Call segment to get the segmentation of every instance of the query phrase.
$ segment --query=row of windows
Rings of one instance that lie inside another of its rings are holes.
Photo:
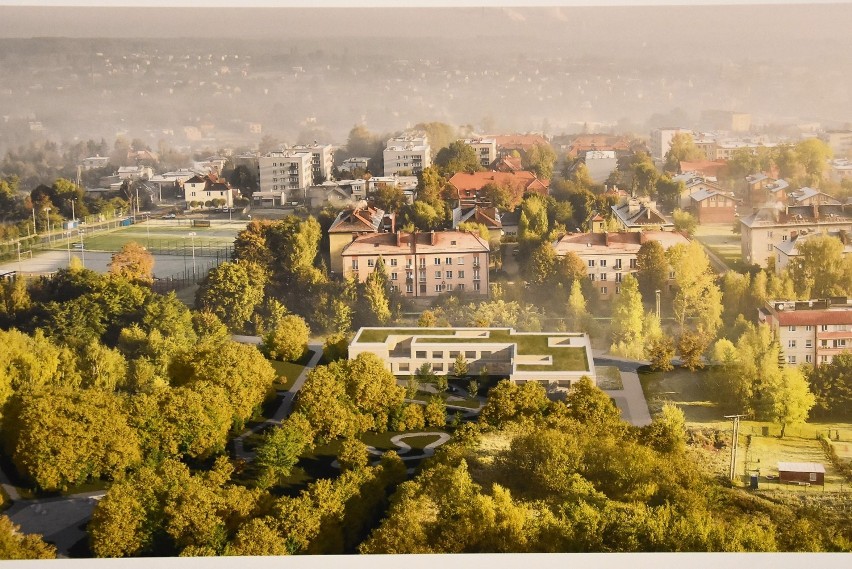
[[[453,265],[454,263],[458,265],[465,265],[465,257],[458,257],[454,259],[453,257],[443,257],[443,263],[447,265]],[[398,266],[398,259],[394,258],[390,258],[388,261],[389,266],[394,267]],[[367,267],[374,267],[377,261],[376,259],[367,259]],[[434,265],[442,265],[442,258],[436,256],[433,260]],[[352,260],[352,269],[357,271],[358,267],[358,258]],[[426,267],[426,259],[421,257],[419,265],[421,267]],[[473,267],[479,267],[479,261],[478,257],[473,259]],[[406,267],[412,267],[412,259],[406,259]]]
[[[844,324],[838,325],[820,325],[820,331],[824,332],[833,331],[849,331],[849,326]],[[789,332],[796,332],[797,328],[794,324],[787,327]],[[807,333],[813,330],[813,326],[807,324],[804,328]]]
[[[596,261],[595,259],[588,259],[588,267],[592,268],[596,266],[596,262],[601,267],[607,267],[608,259],[601,259]],[[613,268],[618,269],[622,269],[622,259],[618,258],[620,259],[615,259]],[[637,268],[637,259],[634,258],[629,260],[629,266],[632,270]]]

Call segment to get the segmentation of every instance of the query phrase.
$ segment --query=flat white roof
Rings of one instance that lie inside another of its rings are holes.
[[[808,463],[786,462],[778,462],[778,468],[779,472],[783,471],[788,472],[804,472],[806,473],[815,472],[826,473],[823,464],[819,463]]]

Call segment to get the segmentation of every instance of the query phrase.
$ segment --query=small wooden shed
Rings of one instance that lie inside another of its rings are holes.
[[[819,485],[824,487],[825,469],[822,463],[808,463],[778,462],[779,480],[782,483]]]

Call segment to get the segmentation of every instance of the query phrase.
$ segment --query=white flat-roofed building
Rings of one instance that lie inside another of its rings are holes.
[[[497,146],[496,139],[492,138],[469,138],[467,139],[462,139],[463,142],[474,149],[480,162],[480,165],[487,168],[497,160]]]
[[[287,148],[293,152],[307,152],[311,153],[312,159],[312,184],[318,184],[324,181],[329,181],[333,179],[332,172],[334,161],[333,147],[329,144],[323,145],[315,143],[310,145],[297,145]]]
[[[680,133],[687,134],[693,134],[690,129],[675,127],[656,128],[651,132],[650,141],[650,149],[652,158],[656,160],[664,160],[670,149],[672,140],[675,135]]]
[[[360,328],[349,347],[349,358],[354,359],[361,353],[368,352],[376,354],[393,374],[408,376],[427,363],[436,375],[452,375],[456,358],[461,356],[468,362],[468,373],[475,376],[484,368],[489,375],[504,376],[515,383],[522,384],[529,381],[543,384],[549,393],[563,392],[584,376],[597,383],[590,340],[586,334],[565,332],[517,332],[511,328]]]
[[[359,282],[365,282],[368,276],[375,270],[378,260],[382,259],[392,288],[408,298],[434,298],[445,292],[459,291],[487,297],[489,292],[489,276],[490,248],[488,243],[477,234],[460,231],[425,232],[408,233],[404,232],[374,234],[359,236],[353,234],[351,242],[344,247],[341,253],[344,277],[354,276]]]
[[[94,157],[88,157],[83,159],[81,165],[84,170],[88,170],[105,167],[109,162],[109,157],[102,157],[98,155]]]
[[[409,172],[414,175],[419,174],[425,168],[431,166],[431,149],[426,135],[411,135],[396,137],[388,140],[385,150],[383,152],[384,176],[390,176],[404,172]]]
[[[351,173],[357,169],[364,170],[368,170],[368,165],[370,158],[364,157],[352,157],[344,160],[339,168],[339,172],[347,172]]]
[[[313,156],[311,152],[276,151],[267,154],[258,159],[260,174],[260,192],[282,192],[286,197],[288,193],[295,193],[297,197],[306,191],[307,187],[311,185],[313,180]]]

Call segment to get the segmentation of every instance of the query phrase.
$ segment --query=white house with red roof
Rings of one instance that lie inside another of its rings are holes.
[[[801,301],[770,301],[758,311],[759,322],[769,326],[780,345],[787,364],[792,365],[811,364],[817,366],[831,363],[836,355],[845,352],[852,351],[852,301],[845,298],[832,298],[828,299]]]

